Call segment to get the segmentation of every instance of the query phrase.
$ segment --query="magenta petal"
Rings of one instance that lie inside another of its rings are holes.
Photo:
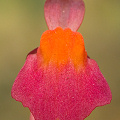
[[[35,120],[33,115],[32,114],[31,112],[30,114],[30,120]]]
[[[84,16],[85,8],[83,0],[46,0],[45,7],[44,5],[45,14],[45,18],[48,26],[50,30],[52,30],[59,26],[63,28],[63,29],[65,28],[69,28],[73,31],[77,31],[77,30],[81,24]]]
[[[39,68],[38,70],[37,63],[37,58],[36,54],[29,54],[25,63],[25,64],[19,73],[16,79],[12,88],[12,97],[18,101],[21,101],[24,106],[29,108],[35,119],[36,120],[57,120],[55,119],[64,120],[82,120],[86,118],[92,111],[95,107],[104,105],[110,103],[112,97],[110,89],[105,79],[101,73],[95,61],[91,59],[88,58],[88,63],[85,69],[85,70],[78,74],[75,70],[73,66],[69,64],[64,67],[63,70],[58,72],[56,68],[49,65],[47,69]]]
[[[37,52],[38,47],[33,50],[29,52],[27,56],[31,54],[36,54]]]

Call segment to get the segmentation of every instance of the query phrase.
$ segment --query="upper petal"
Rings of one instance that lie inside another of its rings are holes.
[[[77,31],[77,30],[81,24],[84,16],[85,8],[83,0],[46,0],[44,8],[45,12],[45,18],[48,26],[50,30],[52,30],[59,26],[63,28],[63,29],[65,28],[69,28],[73,31]]]

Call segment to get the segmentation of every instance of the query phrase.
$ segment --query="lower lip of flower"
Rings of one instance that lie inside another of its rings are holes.
[[[59,68],[69,63],[73,64],[76,69],[77,70],[81,68],[84,68],[85,65],[87,60],[87,52],[85,50],[84,42],[83,38],[81,34],[77,32],[72,32],[69,28],[63,29],[59,27],[54,30],[49,30],[43,33],[43,34],[40,41],[40,46],[37,51],[38,65],[38,67],[43,66],[48,66],[48,64],[51,64],[57,66]]]

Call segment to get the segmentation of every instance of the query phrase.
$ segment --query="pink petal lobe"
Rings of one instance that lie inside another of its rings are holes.
[[[23,67],[19,73],[16,79],[12,88],[12,97],[18,101],[21,101],[24,106],[29,108],[31,112],[35,119],[36,120],[58,120],[56,119],[63,120],[84,120],[92,111],[94,109],[98,106],[103,106],[101,105],[109,104],[112,98],[110,89],[105,79],[99,69],[96,62],[93,60],[88,58],[88,62],[83,72],[77,73],[73,65],[69,63],[61,70],[59,71],[56,67],[51,65],[51,63],[47,68],[45,67],[38,68],[37,65],[37,55],[35,54],[29,54]]]
[[[45,17],[46,21],[49,29],[52,30],[56,28],[57,27],[62,27],[63,29],[65,28],[69,28],[73,31],[77,31],[83,20],[85,9],[85,8],[83,0],[46,0],[45,7],[44,5]]]
[[[30,120],[35,120],[33,115],[32,114],[31,112],[30,114]]]

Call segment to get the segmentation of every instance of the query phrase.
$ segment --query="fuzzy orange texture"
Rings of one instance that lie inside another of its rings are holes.
[[[75,68],[82,67],[84,67],[86,63],[87,59],[87,52],[85,50],[84,41],[82,35],[80,33],[71,31],[71,29],[67,28],[63,30],[61,27],[58,27],[54,30],[48,30],[44,32],[41,38],[40,43],[40,47],[38,49],[37,53],[38,59],[39,57],[40,53],[43,59],[42,62],[43,65],[48,65],[49,63],[53,63],[53,64],[58,66],[59,67],[65,65],[69,62],[72,62],[70,63],[74,64]],[[39,63],[39,59],[38,60]]]

